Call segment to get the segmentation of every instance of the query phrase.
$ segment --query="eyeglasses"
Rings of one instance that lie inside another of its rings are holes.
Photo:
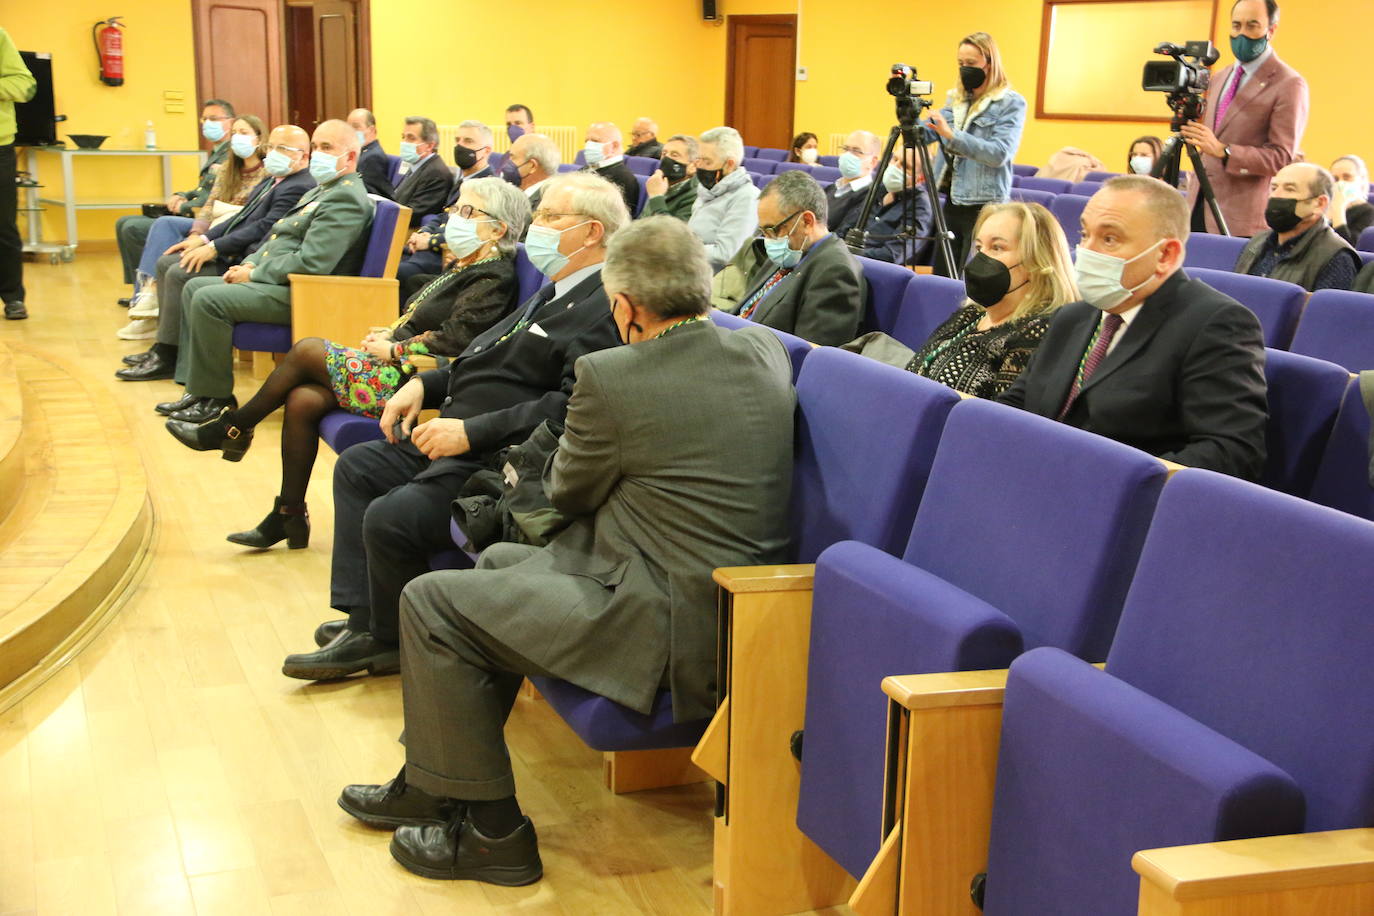
[[[790,229],[788,233],[781,233],[781,228],[805,212],[804,208],[798,210],[771,226],[760,226],[759,230],[762,236],[767,239],[776,239],[790,234]]]
[[[865,151],[861,148],[850,146],[842,146],[842,152],[846,152],[861,157],[865,155]]]
[[[631,130],[631,137],[634,138],[646,137],[651,135],[650,131],[644,130]]]
[[[458,207],[456,211],[456,215],[463,219],[472,219],[475,213],[491,218],[491,214],[479,208],[469,204]]]
[[[286,155],[304,152],[304,149],[283,145],[278,145],[270,147],[270,151],[275,151]]]
[[[544,222],[548,222],[563,218],[584,216],[575,212],[556,212],[543,209],[540,209],[533,212],[533,220]]]

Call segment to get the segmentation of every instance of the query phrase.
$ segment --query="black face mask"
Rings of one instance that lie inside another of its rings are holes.
[[[519,168],[508,160],[502,168],[502,178],[508,182],[518,187],[522,182],[522,177]]]
[[[1298,215],[1295,210],[1300,200],[1288,198],[1270,198],[1266,205],[1264,219],[1271,229],[1279,233],[1291,231],[1305,218]]]
[[[717,183],[721,176],[721,169],[713,169],[709,170],[698,168],[696,172],[696,177],[703,187],[709,190]]]
[[[455,144],[453,155],[455,164],[461,169],[466,170],[472,168],[477,162],[477,152],[459,144]]]
[[[964,280],[968,297],[984,308],[991,308],[1003,299],[1012,290],[1010,268],[1001,261],[991,257],[985,253],[979,252],[965,265]]]
[[[659,167],[665,178],[671,183],[675,183],[685,177],[688,165],[665,156],[659,160]]]
[[[983,68],[970,66],[960,66],[959,70],[961,83],[965,90],[971,92],[979,88],[986,82],[987,74]]]

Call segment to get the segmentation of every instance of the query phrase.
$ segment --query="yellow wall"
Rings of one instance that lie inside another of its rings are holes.
[[[386,146],[394,153],[403,116],[419,112],[447,124],[471,116],[499,125],[505,105],[517,101],[529,104],[544,124],[577,125],[608,117],[626,128],[637,115],[654,115],[665,131],[697,133],[723,121],[726,27],[700,21],[698,0],[620,1],[593,7],[556,0],[527,0],[501,8],[483,0],[434,0],[421,6],[373,4],[373,100]],[[953,55],[958,38],[974,30],[987,29],[999,40],[1013,84],[1034,104],[1042,9],[1040,0],[985,0],[981,3],[898,5],[877,0],[801,0],[801,64],[809,69],[809,80],[796,83],[796,128],[828,136],[861,127],[884,134],[895,118],[883,86],[891,63],[903,60],[937,83],[937,99],[957,76]],[[108,148],[141,147],[143,123],[154,118],[161,146],[187,147],[197,139],[190,0],[129,0],[119,8],[126,16],[126,84],[107,88],[96,79],[89,25],[112,10],[94,0],[61,0],[61,14],[50,4],[7,4],[4,24],[21,48],[54,52],[58,111],[71,117],[59,132],[106,133]],[[1350,114],[1349,53],[1331,53],[1330,26],[1348,20],[1358,2],[1330,0],[1289,1],[1278,38],[1277,51],[1306,76],[1312,88],[1312,115],[1303,145],[1310,159],[1324,164],[1346,151],[1374,154],[1374,121]],[[1136,134],[1164,131],[1163,123],[1044,121],[1030,117],[1017,161],[1039,163],[1064,144],[1091,150],[1113,167],[1122,167],[1126,145]],[[159,184],[152,164],[86,163],[79,176],[82,196],[156,197]],[[721,7],[729,15],[798,12],[797,0],[722,0]],[[81,238],[109,238],[116,213],[94,212],[81,215]],[[186,114],[164,114],[162,92],[169,89],[187,93]],[[1149,33],[1148,43],[1197,37]],[[409,15],[443,27],[418,29],[404,20]],[[189,162],[178,167],[178,184],[191,184]],[[1230,60],[1223,24],[1217,35],[1225,63]],[[61,223],[48,215],[49,235],[61,235]],[[1140,95],[1133,84],[1120,91]]]

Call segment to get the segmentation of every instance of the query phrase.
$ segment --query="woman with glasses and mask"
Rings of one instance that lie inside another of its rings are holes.
[[[1058,308],[1078,298],[1066,236],[1056,219],[1040,204],[1015,202],[985,206],[973,230],[975,255],[965,267],[966,302],[941,324],[916,352],[880,332],[869,333],[842,347],[941,382],[961,392],[984,398],[994,398],[1009,387],[1024,370]]]
[[[941,140],[940,154],[935,170],[938,189],[948,200],[942,211],[949,230],[953,233],[950,249],[957,265],[966,262],[973,237],[973,227],[984,204],[1009,201],[1015,154],[1019,147],[1026,114],[1026,100],[1009,85],[995,40],[985,32],[976,32],[961,39],[957,51],[959,85],[949,91],[945,106],[925,121],[925,141]],[[952,277],[953,271],[944,261],[941,246],[936,246],[935,273]]]
[[[518,291],[514,263],[517,242],[531,220],[528,200],[520,190],[501,179],[490,177],[466,181],[445,230],[446,245],[454,260],[449,268],[410,297],[405,312],[386,330],[369,332],[358,349],[313,337],[298,340],[255,395],[243,405],[201,425],[168,426],[182,443],[196,450],[222,449],[225,460],[239,461],[251,443],[254,426],[283,405],[281,489],[273,510],[255,529],[228,535],[228,541],[250,547],[267,548],[286,538],[291,549],[308,545],[309,521],[304,496],[318,448],[319,425],[326,414],[338,408],[366,417],[380,418],[387,399],[415,373],[415,356],[456,356],[476,337],[508,314],[516,304]]]

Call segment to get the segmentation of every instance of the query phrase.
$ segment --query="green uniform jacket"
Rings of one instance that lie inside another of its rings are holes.
[[[347,173],[307,191],[290,211],[273,225],[261,246],[242,262],[252,268],[251,281],[286,286],[289,274],[346,275],[355,274],[361,265],[375,208],[375,202],[367,195],[363,180],[355,173]]]
[[[670,186],[665,194],[657,197],[649,197],[640,215],[642,217],[665,213],[684,221],[690,219],[697,197],[696,191],[697,183],[693,178],[685,178]]]
[[[32,99],[36,91],[36,81],[25,65],[18,51],[6,31],[0,27],[0,147],[14,143],[16,128],[14,102],[26,102]]]

